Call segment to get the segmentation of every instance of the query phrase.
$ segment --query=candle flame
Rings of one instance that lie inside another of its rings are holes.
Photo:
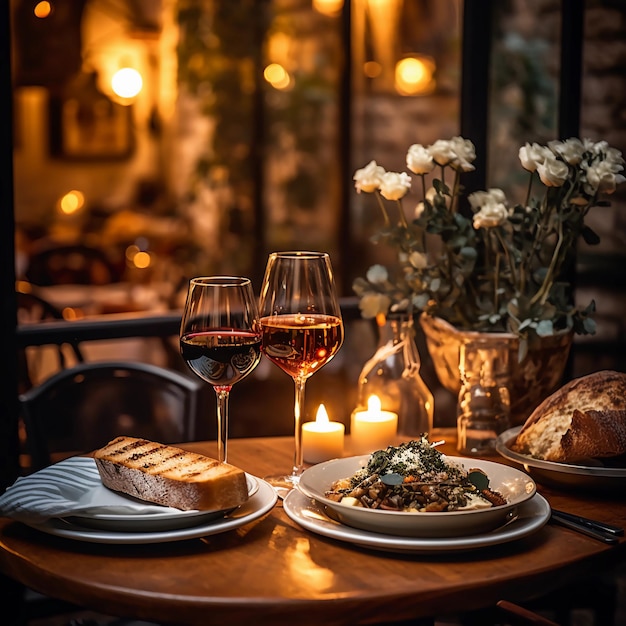
[[[368,411],[371,413],[380,414],[382,408],[382,404],[380,399],[375,395],[373,395],[368,398]]]
[[[317,412],[316,418],[316,422],[319,423],[324,424],[328,424],[329,422],[329,418],[324,404],[320,404],[320,405]]]

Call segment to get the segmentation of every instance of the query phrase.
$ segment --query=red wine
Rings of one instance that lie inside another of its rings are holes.
[[[180,343],[181,353],[183,358],[194,373],[214,386],[229,387],[250,373],[257,366],[261,355],[260,349],[261,339],[256,333],[234,329],[224,328],[203,332],[184,334],[181,338]]]
[[[262,332],[262,351],[272,361],[293,378],[307,378],[329,361],[337,353],[343,341],[343,325],[341,319],[335,316],[315,314],[292,314],[265,317],[261,319]]]

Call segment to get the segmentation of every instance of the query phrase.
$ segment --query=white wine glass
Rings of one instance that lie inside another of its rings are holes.
[[[260,361],[261,330],[257,302],[250,280],[246,277],[228,276],[193,277],[189,283],[180,329],[180,347],[182,358],[196,375],[213,386],[217,399],[217,425],[218,461],[227,463],[227,445],[229,425],[229,397],[232,386],[251,373]]]
[[[303,469],[303,456],[301,436],[306,381],[334,357],[343,343],[344,329],[329,254],[320,252],[291,251],[270,253],[261,290],[259,310],[261,319],[263,354],[292,378],[295,384],[294,418],[295,422],[295,451],[294,462],[291,473],[265,477],[281,496],[296,486]]]

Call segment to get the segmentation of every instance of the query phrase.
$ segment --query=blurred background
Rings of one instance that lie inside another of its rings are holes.
[[[241,274],[250,276],[258,289],[268,253],[282,248],[318,249],[330,252],[342,297],[352,297],[352,281],[376,262],[394,262],[369,239],[382,224],[374,196],[354,192],[352,174],[373,159],[388,170],[405,171],[405,153],[412,143],[429,144],[461,133],[463,54],[474,54],[462,42],[464,0],[10,0],[12,71],[16,269],[19,319],[23,325],[53,318],[71,320],[179,311],[189,277],[202,274]],[[559,104],[570,96],[559,92],[563,3],[556,0],[505,0],[491,3],[487,31],[492,52],[487,72],[488,141],[479,157],[485,182],[517,197],[526,180],[516,155],[523,143],[557,138]],[[572,101],[580,120],[580,137],[603,139],[622,151],[626,148],[626,2],[589,0],[584,3],[581,88]],[[622,271],[626,238],[625,193],[612,197],[612,206],[592,214],[590,223],[601,238],[600,246],[578,250],[577,299],[597,302],[598,335],[579,339],[571,373],[580,374],[605,367],[625,368],[624,280]],[[331,419],[349,419],[359,371],[376,347],[376,330],[369,321],[354,320],[339,356],[309,383],[310,418],[321,400],[330,405]],[[264,434],[293,432],[291,380],[264,362],[231,398],[248,412],[245,427],[233,419],[233,436],[264,430]],[[122,356],[179,366],[177,342],[140,338],[80,345],[87,361]],[[453,422],[454,401],[439,386],[418,335],[424,378],[435,393],[439,422]],[[61,366],[43,347],[29,347],[27,387]],[[271,419],[257,410],[255,384],[265,388],[276,377],[285,392],[284,408],[278,399]]]

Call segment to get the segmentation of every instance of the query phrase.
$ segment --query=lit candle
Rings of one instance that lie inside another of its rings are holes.
[[[357,454],[368,453],[385,448],[392,444],[396,436],[398,419],[397,413],[381,410],[381,401],[375,394],[369,397],[367,410],[355,410],[352,415],[351,422],[351,431],[352,449]]]
[[[302,436],[303,456],[305,461],[312,464],[322,462],[327,460],[341,457],[343,455],[345,427],[342,423],[330,421],[326,410],[324,404],[321,404],[318,409],[316,417],[316,421],[304,423],[302,427]]]

